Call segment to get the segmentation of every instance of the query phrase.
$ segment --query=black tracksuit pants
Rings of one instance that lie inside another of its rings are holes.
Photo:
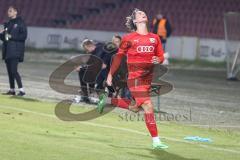
[[[83,95],[83,97],[88,98],[89,95],[87,94],[90,93],[94,90],[94,84],[91,84],[87,85],[87,84],[83,79],[84,75],[86,70],[84,69],[80,69],[79,73],[79,77],[81,89],[81,95]]]
[[[13,89],[15,88],[15,80],[16,80],[18,87],[18,88],[22,88],[23,87],[22,84],[21,77],[18,72],[18,66],[19,60],[16,58],[12,59],[9,59],[5,60],[6,65],[9,79],[10,88]]]

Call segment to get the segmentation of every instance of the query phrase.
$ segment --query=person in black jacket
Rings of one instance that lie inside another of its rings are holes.
[[[24,59],[25,41],[27,37],[27,29],[25,24],[23,20],[19,15],[18,17],[18,11],[16,7],[11,5],[8,9],[7,13],[10,20],[6,23],[4,23],[4,29],[0,30],[0,38],[3,42],[2,51],[2,59],[5,60],[6,65],[9,79],[10,89],[6,94],[9,95],[15,95],[15,80],[16,80],[19,90],[19,91],[18,95],[21,96],[25,95],[25,92],[23,88],[21,77],[18,72],[18,64],[19,62],[23,62]]]
[[[125,81],[125,82],[120,83],[121,87],[123,87],[121,91],[121,96],[122,98],[126,98],[131,99],[131,95],[129,89],[127,85],[127,79],[128,73],[127,62],[127,58],[128,57],[124,56],[121,62],[120,66],[118,70],[115,74],[116,76],[117,74],[117,78],[119,78]],[[112,41],[117,47],[118,48],[120,47],[122,40],[122,39],[119,35],[115,35],[114,37],[113,35]],[[118,80],[113,80],[113,84],[115,85],[121,81],[115,82]],[[116,52],[117,53],[118,49]]]
[[[86,68],[82,68],[82,66],[77,67],[75,70],[78,72],[79,72],[79,77],[81,88],[82,97],[81,101],[88,103],[90,102],[89,97],[88,97],[91,92],[96,89],[98,91],[104,89],[103,83],[106,78],[107,74],[106,67],[107,69],[107,64],[111,62],[107,62],[109,58],[104,55],[106,54],[103,49],[104,44],[100,43],[95,44],[92,40],[86,39],[82,42],[82,47],[84,50],[86,52],[102,60],[103,63],[102,66],[98,66],[102,69],[101,71],[96,78],[96,88],[94,83],[88,83],[83,79],[86,71]],[[94,60],[94,57],[93,59],[90,60]]]

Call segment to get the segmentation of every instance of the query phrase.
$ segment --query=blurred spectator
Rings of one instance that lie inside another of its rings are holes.
[[[165,50],[167,39],[171,34],[172,30],[169,20],[161,14],[159,14],[161,13],[157,14],[153,21],[153,33],[158,34],[161,40],[163,46],[164,52]]]

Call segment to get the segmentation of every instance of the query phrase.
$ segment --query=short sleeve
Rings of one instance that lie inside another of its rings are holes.
[[[120,55],[125,55],[130,47],[131,47],[131,43],[127,38],[125,35],[122,39],[122,42],[121,43],[117,54]]]

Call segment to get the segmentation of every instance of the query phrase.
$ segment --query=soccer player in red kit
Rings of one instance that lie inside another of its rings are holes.
[[[148,19],[145,13],[137,9],[134,9],[133,14],[126,18],[127,20],[126,25],[128,29],[132,31],[131,33],[124,36],[120,47],[117,54],[113,59],[110,71],[107,78],[107,83],[110,87],[112,84],[113,74],[115,73],[119,66],[124,55],[127,56],[128,76],[127,84],[132,96],[135,101],[133,105],[130,99],[111,98],[110,101],[104,94],[100,95],[100,101],[98,105],[98,109],[100,113],[103,111],[105,104],[110,102],[112,104],[118,107],[128,109],[137,112],[142,107],[144,111],[145,122],[148,129],[152,137],[154,149],[164,149],[169,147],[160,141],[160,140],[154,115],[154,108],[149,95],[150,91],[153,74],[153,70],[154,64],[162,63],[164,59],[163,54],[164,52],[162,48],[161,42],[157,34],[149,33],[147,27]]]

